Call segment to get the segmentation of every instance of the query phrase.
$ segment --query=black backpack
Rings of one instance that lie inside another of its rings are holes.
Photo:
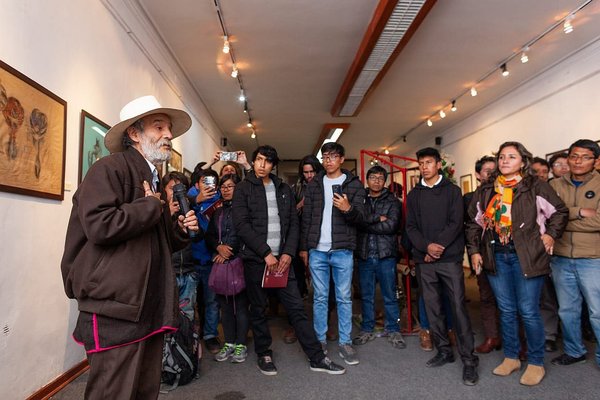
[[[187,384],[195,378],[198,370],[198,346],[199,344],[198,335],[194,330],[193,322],[181,312],[179,314],[179,328],[176,332],[165,335],[165,342],[163,350],[162,371],[162,382],[172,387],[161,389],[166,392],[176,389],[178,386]]]

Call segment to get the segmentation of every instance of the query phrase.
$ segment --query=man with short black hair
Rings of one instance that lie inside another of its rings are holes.
[[[582,341],[581,324],[582,298],[587,302],[591,324],[596,336],[600,336],[600,175],[594,171],[600,160],[600,147],[596,142],[586,139],[579,139],[570,146],[567,157],[569,165],[570,173],[551,181],[551,185],[569,209],[569,220],[563,235],[554,242],[554,254],[551,263],[552,275],[559,303],[559,314],[562,324],[564,354],[551,360],[554,365],[568,365],[585,362],[587,351]],[[596,347],[596,361],[600,366],[600,346]]]
[[[484,341],[479,346],[475,347],[475,352],[481,354],[486,354],[495,349],[500,349],[501,345],[501,340],[498,327],[499,323],[499,316],[495,297],[487,277],[485,273],[476,274],[480,297],[480,311],[482,326],[484,334]],[[494,157],[490,156],[483,156],[475,163],[475,175],[478,182],[484,182],[488,180],[491,175],[496,169],[496,161]],[[475,191],[467,193],[463,196],[465,223],[469,223],[469,219],[467,211]]]
[[[366,200],[364,221],[360,224],[357,250],[359,278],[362,300],[362,315],[361,332],[352,342],[356,345],[363,345],[375,338],[374,330],[375,326],[375,287],[378,280],[383,299],[385,316],[384,335],[394,348],[402,349],[407,347],[400,331],[398,302],[396,296],[396,281],[397,275],[396,264],[398,252],[398,243],[397,236],[401,220],[401,213],[400,202],[385,186],[387,172],[383,167],[376,165],[369,169],[366,176],[367,180],[368,192]]]
[[[550,164],[542,158],[538,157],[534,157],[532,161],[532,167],[534,174],[539,178],[546,182],[548,181],[549,177],[550,168]]]
[[[295,199],[292,188],[271,172],[279,160],[276,150],[272,146],[264,145],[256,149],[252,156],[253,171],[247,175],[244,181],[236,185],[232,205],[232,213],[236,231],[242,244],[240,255],[244,262],[244,270],[248,299],[250,303],[250,318],[259,370],[266,375],[277,375],[277,369],[273,361],[271,346],[272,340],[266,316],[267,302],[267,291],[261,286],[266,267],[273,272],[283,273],[288,270],[287,285],[282,288],[274,289],[288,316],[289,321],[295,331],[298,341],[310,361],[310,370],[332,374],[343,374],[345,369],[331,361],[325,354],[316,337],[306,313],[299,293],[293,268],[290,268],[292,257],[296,254],[298,242],[299,226]]]
[[[568,154],[566,153],[559,153],[552,155],[548,162],[550,166],[553,177],[552,179],[559,178],[564,175],[569,173]]]
[[[353,255],[356,245],[357,224],[362,221],[365,196],[365,191],[360,180],[349,171],[343,169],[345,150],[343,146],[335,142],[330,142],[323,145],[321,149],[324,169],[308,185],[305,192],[305,200],[302,218],[302,231],[300,243],[301,255],[305,264],[310,267],[314,291],[314,330],[322,346],[326,349],[326,334],[328,327],[328,304],[330,276],[333,276],[336,297],[338,316],[339,342],[338,351],[346,364],[355,365],[359,362],[350,337],[352,328],[352,310],[351,287],[354,260]]]
[[[478,380],[478,358],[473,354],[474,340],[471,324],[465,305],[465,295],[464,276],[462,264],[464,251],[463,216],[463,202],[460,189],[440,173],[442,164],[439,152],[433,148],[423,148],[416,153],[422,179],[407,196],[407,216],[406,231],[413,246],[412,253],[417,266],[417,275],[424,299],[434,344],[438,351],[437,355],[426,363],[426,367],[437,367],[454,362],[454,355],[447,335],[442,306],[442,288],[446,291],[452,310],[454,328],[456,332],[458,350],[463,362],[463,383],[470,386],[475,385]]]

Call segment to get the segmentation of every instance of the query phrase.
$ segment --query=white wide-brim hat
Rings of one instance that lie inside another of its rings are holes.
[[[123,137],[126,129],[138,120],[148,115],[155,114],[164,114],[170,117],[172,126],[171,131],[173,138],[180,136],[190,128],[192,123],[191,118],[188,113],[182,110],[162,107],[154,96],[149,95],[134,99],[123,107],[120,112],[120,122],[113,126],[106,134],[104,139],[104,143],[107,149],[112,153],[124,151],[123,143]]]

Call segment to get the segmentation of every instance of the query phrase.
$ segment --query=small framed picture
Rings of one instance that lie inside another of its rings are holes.
[[[92,165],[101,158],[110,154],[104,144],[104,138],[110,126],[82,109],[80,121],[80,143],[79,166],[79,182],[81,183],[87,172]]]
[[[183,168],[182,157],[181,153],[173,149],[171,151],[171,159],[168,161],[167,170],[166,172],[177,171],[179,172],[183,172]]]
[[[463,195],[465,194],[473,191],[473,185],[472,174],[468,174],[460,177],[460,185]]]

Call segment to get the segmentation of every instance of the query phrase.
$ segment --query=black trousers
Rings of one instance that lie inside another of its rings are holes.
[[[540,311],[544,325],[545,339],[548,340],[556,340],[558,335],[559,316],[558,315],[558,303],[554,284],[550,275],[546,275],[540,299]]]
[[[247,345],[247,336],[249,328],[249,316],[248,301],[246,291],[244,291],[234,296],[226,296],[217,294],[216,299],[220,306],[221,314],[221,321],[223,329],[225,341],[226,343]]]
[[[265,267],[264,263],[258,264],[245,261],[245,268],[246,290],[250,306],[250,321],[254,339],[255,351],[259,357],[267,355],[272,356],[271,344],[272,340],[266,315],[266,311],[268,306],[267,291],[262,288],[262,279]],[[290,323],[294,329],[299,342],[303,350],[311,361],[318,362],[325,357],[320,344],[314,332],[312,323],[308,318],[298,288],[294,273],[293,268],[290,266],[288,281],[286,288],[273,289],[286,311]]]
[[[421,287],[433,342],[439,353],[452,353],[452,348],[447,335],[442,303],[442,287],[444,287],[452,310],[453,325],[457,339],[457,348],[464,365],[478,365],[478,358],[473,354],[474,348],[474,338],[469,317],[465,305],[465,290],[462,263],[458,262],[436,263],[427,263],[417,264],[417,276]]]
[[[87,356],[90,367],[85,393],[85,400],[124,399],[151,400],[157,399],[160,389],[162,365],[162,359],[164,340],[164,334],[156,334],[143,341],[97,353],[88,354]]]

